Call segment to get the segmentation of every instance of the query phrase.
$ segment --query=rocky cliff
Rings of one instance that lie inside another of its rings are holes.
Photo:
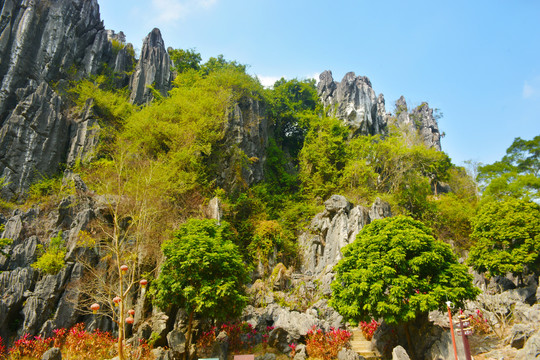
[[[363,76],[357,76],[352,72],[347,73],[344,77],[341,82],[337,83],[333,79],[331,71],[326,70],[320,76],[318,86],[318,93],[321,101],[328,110],[328,114],[341,119],[358,134],[367,135],[372,135],[385,133],[389,116],[386,112],[384,96],[382,94],[376,95],[368,78]]]
[[[140,104],[149,103],[153,98],[150,86],[165,96],[170,88],[170,83],[172,79],[171,66],[171,62],[159,29],[154,28],[146,38],[144,39],[140,57],[130,81],[129,87],[131,92],[130,99],[131,103]]]
[[[437,121],[434,116],[434,110],[430,108],[428,104],[424,102],[420,105],[416,107],[409,112],[406,102],[402,95],[396,102],[396,116],[398,125],[416,132],[420,135],[420,138],[428,148],[432,148],[441,151],[441,146],[440,141],[441,135],[438,126]]]
[[[12,197],[23,192],[34,179],[57,172],[61,163],[65,163],[70,151],[79,152],[79,145],[87,142],[79,137],[85,132],[80,130],[78,126],[87,126],[87,121],[67,116],[65,100],[50,86],[72,78],[96,74],[104,64],[115,63],[123,54],[113,55],[111,43],[100,19],[97,0],[73,0],[47,1],[7,0],[2,2],[0,17],[0,139],[0,175],[9,185],[2,190],[3,197]],[[72,140],[75,133],[79,135],[75,145]]]
[[[327,110],[329,116],[334,116],[344,121],[347,126],[354,130],[356,134],[367,135],[386,134],[389,123],[394,116],[397,120],[397,125],[404,130],[408,130],[419,134],[421,139],[427,147],[441,151],[440,134],[436,118],[426,102],[409,112],[407,105],[403,96],[396,101],[396,112],[393,116],[385,111],[385,100],[383,94],[376,95],[368,78],[364,76],[356,76],[354,72],[350,72],[345,75],[341,82],[334,81],[331,71],[326,70],[320,76],[318,86],[318,94],[321,101]]]

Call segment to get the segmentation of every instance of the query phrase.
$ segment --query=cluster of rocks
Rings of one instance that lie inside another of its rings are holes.
[[[356,76],[354,72],[350,72],[345,75],[341,82],[334,82],[331,71],[326,70],[320,76],[318,86],[318,94],[321,101],[327,110],[329,116],[334,116],[342,120],[357,134],[367,135],[386,134],[389,126],[392,121],[393,116],[385,111],[385,100],[383,94],[376,95],[368,78],[364,76]],[[409,132],[413,135],[419,134],[421,141],[429,148],[441,149],[440,139],[441,137],[433,110],[425,102],[410,111],[403,96],[396,101],[395,121],[397,126],[404,132]]]
[[[5,198],[12,198],[23,194],[33,182],[42,177],[56,174],[62,164],[72,164],[78,159],[86,159],[91,156],[99,139],[100,128],[94,113],[93,101],[89,100],[81,111],[74,111],[71,102],[62,94],[71,81],[98,74],[105,68],[112,70],[112,81],[119,88],[129,85],[130,101],[138,105],[146,104],[153,99],[151,87],[165,96],[170,89],[172,77],[172,65],[159,29],[153,29],[144,40],[138,62],[134,57],[133,45],[124,43],[126,35],[105,29],[101,20],[97,0],[70,0],[48,1],[6,0],[1,5],[0,16],[0,177],[4,178],[6,186],[1,189],[0,195]],[[263,107],[255,99],[243,99],[230,110],[226,146],[240,148],[251,161],[247,165],[242,163],[246,184],[261,180],[267,137],[267,125]],[[220,180],[229,179],[226,169],[233,160],[225,161]],[[238,156],[238,161],[246,162]]]

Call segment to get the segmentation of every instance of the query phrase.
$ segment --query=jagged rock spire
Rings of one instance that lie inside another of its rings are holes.
[[[380,134],[386,132],[387,120],[388,117],[384,108],[385,104],[383,95],[381,94],[377,97],[368,78],[364,76],[356,76],[354,72],[350,72],[345,75],[342,81],[338,83],[333,80],[331,71],[326,70],[320,76],[320,80],[318,84],[318,94],[324,106],[328,108],[329,115],[335,116],[341,119],[358,133],[366,135]]]
[[[130,88],[131,92],[130,101],[135,104],[143,104],[152,100],[152,94],[148,86],[152,86],[165,96],[170,87],[171,77],[171,61],[163,41],[159,28],[154,28],[144,40],[140,58],[135,70],[130,81]]]

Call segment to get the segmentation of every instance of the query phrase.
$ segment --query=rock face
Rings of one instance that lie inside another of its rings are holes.
[[[252,98],[243,97],[238,103],[234,104],[228,115],[228,120],[225,124],[225,131],[224,142],[222,145],[222,150],[219,155],[222,157],[218,171],[219,177],[218,182],[224,187],[228,189],[232,189],[239,186],[251,185],[264,179],[264,166],[266,159],[266,150],[268,143],[268,123],[264,106],[261,102]]]
[[[377,97],[368,78],[363,76],[357,76],[352,72],[347,73],[340,83],[334,82],[331,71],[326,70],[320,76],[320,80],[318,84],[318,95],[325,107],[329,108],[329,115],[333,115],[341,119],[358,134],[368,135],[381,134],[386,132],[388,117],[385,110],[385,102],[382,93]]]
[[[389,204],[377,199],[370,209],[360,206],[354,206],[341,195],[332,195],[325,203],[325,210],[314,217],[307,232],[300,235],[299,240],[300,247],[303,251],[302,272],[316,276],[325,276],[342,257],[341,252],[342,248],[355,240],[357,235],[362,228],[373,220],[391,216]],[[329,278],[322,282],[324,289],[329,292]]]
[[[386,134],[391,115],[385,111],[385,100],[382,94],[376,95],[368,78],[364,76],[356,76],[354,72],[347,73],[340,83],[333,80],[331,71],[326,70],[320,76],[318,86],[318,94],[321,101],[328,110],[328,114],[343,120],[347,126],[354,130],[356,134],[367,135]],[[441,151],[440,136],[437,121],[433,113],[433,109],[429,108],[428,104],[424,103],[409,112],[403,95],[396,103],[396,115],[397,123],[402,129],[411,131],[419,134],[420,138],[428,148],[434,148]]]
[[[439,130],[437,122],[433,114],[434,110],[430,108],[427,103],[423,103],[409,112],[407,106],[406,101],[402,95],[396,102],[396,116],[398,125],[419,133],[421,141],[429,148],[433,148],[441,152],[441,147],[440,140],[441,136]]]
[[[7,0],[1,3],[0,25],[0,175],[9,185],[2,189],[2,197],[12,197],[25,191],[34,179],[57,172],[61,163],[72,161],[74,156],[84,156],[93,145],[94,131],[89,130],[94,126],[86,110],[81,117],[67,115],[65,100],[49,85],[55,83],[61,87],[68,80],[98,73],[105,63],[117,71],[126,71],[130,66],[129,45],[115,54],[109,38],[115,32],[106,32],[100,19],[98,0],[69,0],[47,1]]]
[[[142,48],[141,55],[130,81],[130,91],[131,89],[130,101],[135,104],[144,104],[150,102],[153,98],[151,91],[147,86],[152,86],[164,96],[170,88],[170,84],[172,75],[171,70],[171,62],[159,29],[154,28],[144,40]]]

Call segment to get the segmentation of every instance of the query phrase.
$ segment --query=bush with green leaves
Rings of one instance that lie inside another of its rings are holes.
[[[229,226],[225,221],[220,224],[215,220],[207,220],[191,219],[181,226],[172,239],[164,242],[162,248],[165,258],[158,278],[153,284],[154,303],[163,308],[171,306],[177,306],[185,309],[189,315],[187,342],[189,347],[193,320],[195,315],[213,319],[222,320],[234,318],[240,315],[247,302],[244,285],[249,279],[247,267],[243,260],[238,248],[233,242],[234,236]]]
[[[46,274],[57,274],[65,265],[65,261],[66,247],[64,246],[64,242],[62,238],[62,230],[56,236],[52,237],[48,246],[38,245],[37,251],[42,254],[38,256],[37,261],[30,265],[34,268],[37,269]]]
[[[446,309],[445,302],[449,300],[458,306],[463,306],[463,301],[475,298],[480,291],[472,285],[472,278],[465,265],[458,263],[457,258],[449,245],[435,239],[430,229],[420,222],[404,215],[375,221],[364,227],[357,236],[356,240],[342,250],[343,258],[335,267],[336,277],[332,285],[333,294],[330,303],[346,320],[355,322],[369,321],[373,318],[382,319],[391,324],[408,323],[420,315],[436,309]]]
[[[478,167],[478,180],[481,182],[483,190],[483,198],[500,200],[507,197],[522,198],[526,200],[538,200],[540,188],[540,134],[529,140],[525,140],[517,137],[506,151],[506,155],[501,160],[494,163]]]
[[[504,201],[497,201],[485,203],[481,206],[477,215],[473,220],[473,230],[471,238],[474,242],[469,254],[468,263],[476,270],[480,272],[486,272],[488,276],[512,273],[520,278],[528,271],[540,272],[540,204],[523,200],[510,198]]]

